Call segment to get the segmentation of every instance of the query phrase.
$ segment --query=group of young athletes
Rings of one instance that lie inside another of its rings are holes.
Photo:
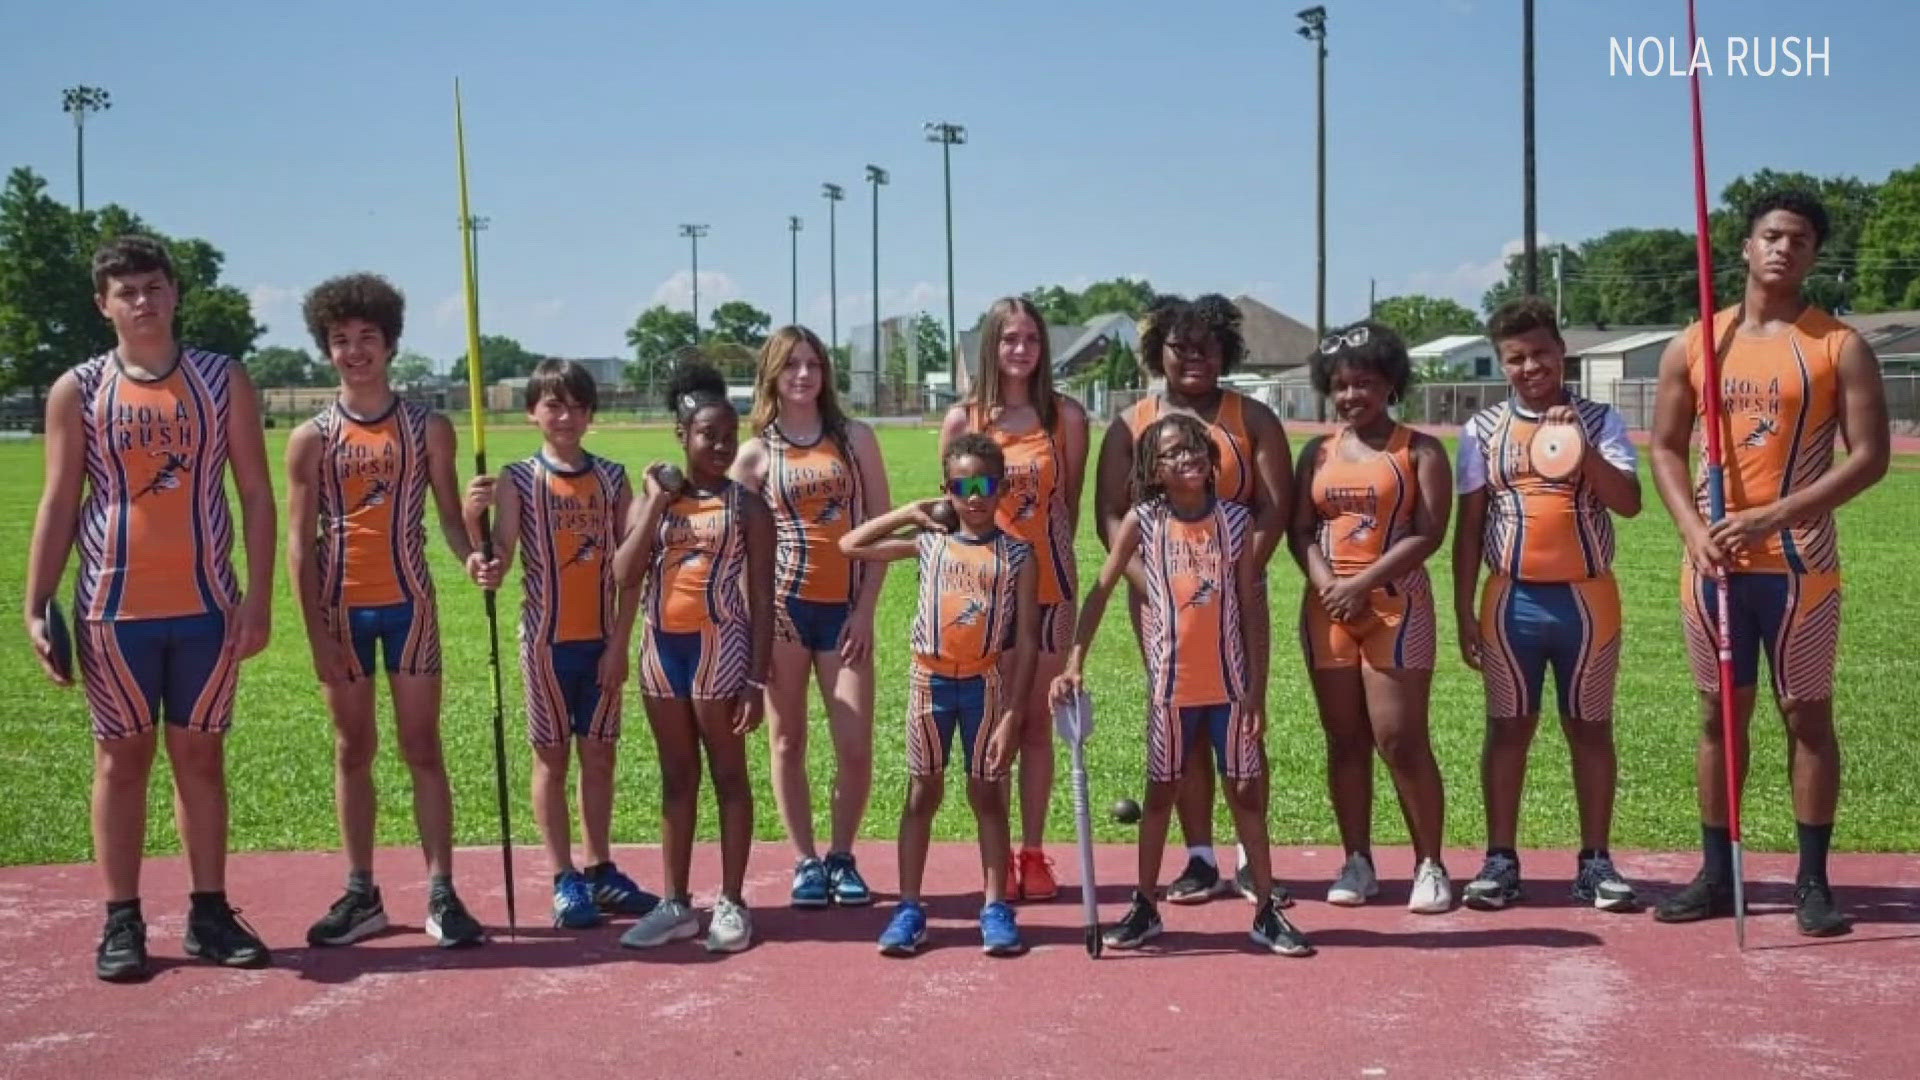
[[[599,402],[591,375],[572,361],[542,362],[525,389],[541,450],[459,489],[449,420],[394,393],[386,373],[403,329],[403,297],[381,277],[355,274],[322,283],[305,298],[307,326],[340,375],[338,400],[292,433],[286,459],[287,559],[335,737],[335,789],[347,888],[307,933],[311,946],[347,945],[388,925],[373,871],[375,682],[384,667],[430,881],[425,929],[447,947],[486,940],[452,886],[452,804],[439,732],[442,667],[436,589],[426,558],[428,510],[475,585],[495,590],[518,558],[524,597],[518,633],[536,817],[553,877],[553,919],[568,928],[630,915],[621,944],[642,949],[700,935],[689,869],[703,763],[720,810],[721,882],[706,923],[706,948],[737,952],[754,940],[743,884],[754,824],[746,738],[768,720],[774,796],[797,858],[789,901],[800,908],[871,903],[852,848],[868,803],[874,746],[874,616],[888,563],[913,558],[918,576],[905,737],[910,779],[899,829],[898,901],[878,946],[910,956],[928,936],[921,892],[931,829],[956,739],[980,838],[985,952],[1024,952],[1012,902],[1049,900],[1059,889],[1042,842],[1053,785],[1052,709],[1086,692],[1084,661],[1121,581],[1146,676],[1146,793],[1136,888],[1105,944],[1134,949],[1162,931],[1156,899],[1189,904],[1235,889],[1253,904],[1252,940],[1285,956],[1313,953],[1270,866],[1265,738],[1271,643],[1268,562],[1283,542],[1304,576],[1298,635],[1326,736],[1329,791],[1346,858],[1325,899],[1360,906],[1380,890],[1369,843],[1373,754],[1385,760],[1413,842],[1412,912],[1502,908],[1522,896],[1516,817],[1548,669],[1572,757],[1581,839],[1572,892],[1603,911],[1638,906],[1608,851],[1616,768],[1612,718],[1623,637],[1612,518],[1641,511],[1636,451],[1618,411],[1570,392],[1554,309],[1533,297],[1502,305],[1487,326],[1513,392],[1468,422],[1451,465],[1440,441],[1393,418],[1413,374],[1404,342],[1368,320],[1328,334],[1308,362],[1339,423],[1294,454],[1269,408],[1221,384],[1245,351],[1236,308],[1221,296],[1160,299],[1140,321],[1141,359],[1158,387],[1112,420],[1094,468],[1094,527],[1109,556],[1082,596],[1074,556],[1090,442],[1087,412],[1054,387],[1045,322],[1025,299],[1000,299],[985,314],[973,388],[940,425],[943,494],[894,506],[876,437],[838,405],[830,351],[805,327],[781,327],[764,344],[745,433],[722,377],[699,361],[680,365],[666,392],[685,460],[630,472],[584,446]],[[108,900],[97,974],[126,981],[149,971],[139,886],[149,768],[164,738],[193,886],[184,950],[226,966],[264,966],[270,952],[226,900],[224,747],[239,666],[268,642],[277,510],[254,389],[240,363],[174,342],[175,277],[163,247],[135,236],[109,243],[94,258],[94,290],[119,344],[61,376],[47,398],[46,482],[30,550],[26,630],[50,677],[62,683],[47,607],[76,545],[75,636],[96,742],[92,829]],[[1688,458],[1702,410],[1703,328],[1676,335],[1662,359],[1650,450],[1655,484],[1686,545],[1680,607],[1701,705],[1697,784],[1705,857],[1699,876],[1655,909],[1663,922],[1730,914],[1733,901],[1715,631],[1719,586],[1726,588],[1743,763],[1763,651],[1786,726],[1799,837],[1798,926],[1808,935],[1844,932],[1825,873],[1840,776],[1831,705],[1840,602],[1834,511],[1885,473],[1890,435],[1876,359],[1859,336],[1801,295],[1828,226],[1817,201],[1780,192],[1750,208],[1744,295],[1707,327],[1723,373],[1728,513],[1712,522]],[[1427,568],[1454,514],[1453,600],[1462,654],[1485,682],[1486,861],[1458,895],[1442,859],[1444,796],[1427,729],[1438,628]],[[648,893],[615,865],[609,836],[625,686],[634,662],[661,778],[661,893]],[[828,844],[814,836],[807,754],[810,689],[817,683],[835,753]],[[1533,433],[1555,423],[1578,428],[1578,468],[1551,474],[1534,466]],[[1237,871],[1222,874],[1211,829],[1216,773],[1239,838]],[[1176,814],[1190,857],[1163,891],[1160,858]],[[232,572],[228,472],[239,502],[247,581]],[[577,754],[583,860],[573,858],[567,772]],[[1105,701],[1106,731],[1137,723],[1130,707]]]

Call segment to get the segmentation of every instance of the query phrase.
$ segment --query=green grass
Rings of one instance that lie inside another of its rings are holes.
[[[1860,850],[1920,850],[1920,818],[1911,809],[1912,764],[1920,759],[1920,667],[1912,643],[1907,575],[1914,508],[1920,506],[1920,471],[1909,458],[1840,516],[1847,590],[1837,708],[1847,759],[1838,847]],[[1617,721],[1621,771],[1615,842],[1622,847],[1685,847],[1697,844],[1691,755],[1698,712],[1685,660],[1677,602],[1678,539],[1647,481],[1647,512],[1621,526],[1619,563],[1627,631]],[[278,574],[273,643],[244,669],[228,755],[235,849],[331,849],[338,844],[332,803],[330,730],[284,572]],[[45,683],[21,637],[0,653],[0,684],[9,687],[0,725],[0,864],[80,861],[90,857],[87,802],[92,756],[83,696]],[[448,676],[443,724],[462,844],[496,841],[486,630],[482,604],[443,549],[435,548]],[[1274,776],[1271,818],[1275,843],[1324,843],[1336,836],[1324,787],[1323,743],[1293,630],[1302,580],[1283,554],[1272,566],[1275,625],[1268,743]],[[1448,842],[1477,845],[1483,832],[1477,764],[1483,721],[1479,679],[1460,663],[1452,634],[1445,548],[1431,563],[1442,612],[1441,660],[1433,691],[1433,740],[1448,789]],[[1101,726],[1089,757],[1096,805],[1142,787],[1144,675],[1121,613],[1111,615],[1089,665]],[[863,834],[876,839],[893,836],[906,784],[902,718],[914,578],[911,565],[893,567],[879,614],[875,789]],[[43,461],[36,441],[0,443],[0,549],[0,597],[17,612]],[[1570,847],[1578,842],[1566,753],[1558,729],[1549,723],[1537,743],[1523,814],[1524,843]],[[1793,836],[1780,725],[1763,705],[1747,810],[1747,843],[1758,850],[1790,848]],[[658,782],[640,703],[630,686],[615,821],[615,839],[633,843],[657,838]],[[536,840],[526,794],[529,761],[512,650],[517,581],[501,597],[515,838]],[[932,493],[939,482],[933,429],[886,429],[881,435],[896,499]],[[406,776],[384,720],[378,840],[389,845],[413,842]],[[675,454],[666,431],[612,428],[595,433],[593,449],[634,466]],[[151,791],[150,850],[177,851],[164,764]],[[756,736],[752,747],[760,838],[782,834],[767,781],[767,741]],[[1384,843],[1405,837],[1384,773],[1376,784],[1375,835]],[[528,427],[493,427],[489,450],[501,461],[530,452],[537,442]],[[817,723],[812,750],[819,826],[832,751]],[[964,799],[955,797],[941,813],[936,835],[954,839],[972,834]],[[1073,828],[1063,769],[1050,832],[1065,841]],[[1091,580],[1101,556],[1090,527],[1078,543],[1083,580]],[[286,437],[284,427],[269,433],[269,454],[277,473]],[[1103,839],[1128,840],[1132,831],[1098,817]],[[713,808],[704,805],[701,834],[714,836]],[[1218,836],[1231,836],[1222,810]]]

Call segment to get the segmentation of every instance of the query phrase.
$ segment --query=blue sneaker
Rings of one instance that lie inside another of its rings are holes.
[[[660,898],[646,891],[611,862],[587,868],[586,879],[591,888],[593,903],[604,913],[632,916],[644,916],[657,906]]]
[[[829,878],[824,864],[817,858],[805,858],[797,864],[794,874],[791,892],[791,906],[798,908],[825,908],[829,902]]]
[[[994,956],[1016,956],[1026,951],[1026,947],[1020,936],[1012,907],[1002,900],[986,904],[981,913],[980,922],[984,953]]]
[[[892,918],[879,940],[879,950],[882,955],[897,957],[908,957],[914,955],[924,943],[926,938],[926,918],[921,905],[916,901],[902,900],[898,905]]]
[[[576,871],[568,871],[560,876],[555,884],[552,904],[555,927],[578,929],[591,927],[600,924],[601,916],[595,904],[592,891],[584,877]]]
[[[824,861],[832,902],[842,906],[863,906],[871,903],[872,895],[868,886],[857,870],[854,856],[850,853],[829,853]]]

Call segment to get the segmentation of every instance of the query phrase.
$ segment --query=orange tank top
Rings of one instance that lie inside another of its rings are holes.
[[[1236,702],[1247,693],[1248,669],[1236,571],[1247,550],[1252,512],[1240,504],[1216,498],[1209,510],[1191,521],[1179,517],[1163,497],[1135,507],[1134,514],[1141,528],[1139,556],[1147,579],[1146,602],[1142,609],[1141,635],[1153,700],[1163,706],[1184,707]]]
[[[1321,441],[1311,493],[1318,516],[1317,543],[1339,577],[1351,576],[1369,567],[1411,529],[1417,490],[1411,450],[1411,428],[1396,424],[1383,451],[1368,450],[1346,426]],[[1342,459],[1341,444],[1350,441],[1357,445],[1364,456],[1354,462]]]
[[[1253,464],[1253,441],[1246,427],[1243,394],[1223,388],[1215,418],[1206,424],[1219,451],[1220,462],[1215,481],[1215,490],[1219,497],[1250,507],[1254,504],[1256,477]],[[1141,399],[1122,414],[1132,436],[1136,441],[1150,424],[1172,410],[1160,395],[1154,394]]]
[[[858,468],[836,440],[824,433],[809,444],[799,444],[787,438],[775,422],[761,433],[769,454],[767,475],[762,490],[774,520],[776,540],[775,577],[776,596],[820,603],[850,603],[858,589],[861,566],[841,553],[838,540],[864,519],[864,501]]]
[[[427,565],[425,519],[428,486],[427,441],[428,407],[397,398],[382,416],[365,420],[352,417],[337,402],[313,419],[323,443],[318,504],[323,598],[342,608],[384,606],[432,598],[433,590]]]
[[[998,527],[1031,546],[1037,559],[1037,602],[1044,605],[1073,601],[1077,580],[1062,463],[1056,433],[1040,427],[1015,435],[990,422],[982,425],[976,416],[969,426],[988,435],[1003,451],[1006,468],[1005,488],[996,517]]]
[[[1032,555],[1031,546],[998,529],[991,537],[977,539],[930,530],[918,536],[919,602],[910,638],[916,663],[926,671],[959,679],[981,674],[991,669],[1010,642],[1017,618],[1017,585],[1021,570]]]
[[[691,633],[724,623],[745,623],[747,616],[745,589],[746,546],[740,484],[729,482],[718,493],[681,496],[670,505],[659,522],[646,606],[648,625],[667,633]]]
[[[1489,569],[1521,581],[1551,583],[1590,579],[1609,574],[1616,551],[1612,517],[1581,473],[1570,480],[1548,480],[1533,470],[1530,443],[1541,422],[1539,416],[1522,412],[1511,399],[1484,410],[1474,418],[1461,438],[1476,438],[1486,469],[1487,510],[1483,535],[1483,560]],[[1589,453],[1596,453],[1609,406],[1569,394],[1586,436]]]
[[[1722,436],[1726,509],[1730,512],[1768,505],[1814,482],[1831,468],[1839,422],[1839,355],[1844,342],[1855,332],[1823,310],[1810,304],[1786,331],[1771,337],[1732,332],[1721,361]],[[1837,529],[1831,512],[1794,522],[1735,557],[1735,569],[1764,572],[1830,572],[1839,569]],[[1689,377],[1696,397],[1696,417],[1705,417],[1704,359],[1698,322],[1686,330]],[[1713,321],[1715,343],[1727,341],[1740,312],[1738,306],[1717,312]],[[1704,452],[1696,486],[1697,507],[1704,518],[1709,512]]]
[[[81,619],[105,621],[177,617],[229,610],[238,602],[239,588],[231,563],[233,528],[225,487],[230,358],[213,353],[184,348],[170,371],[156,380],[135,379],[123,370],[115,352],[96,357],[74,368],[81,401],[87,489],[78,517],[79,560],[74,610]]]
[[[617,548],[621,506],[631,495],[624,466],[590,455],[580,469],[568,470],[539,455],[508,465],[504,471],[519,497],[519,527],[523,576],[522,642],[550,643],[603,640],[613,627],[616,586],[612,570],[613,554]]]

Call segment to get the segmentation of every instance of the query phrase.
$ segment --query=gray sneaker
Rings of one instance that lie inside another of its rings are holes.
[[[620,945],[630,948],[647,948],[659,946],[670,941],[691,939],[699,933],[697,916],[686,902],[678,899],[663,899],[649,912],[637,920],[620,938]]]
[[[745,905],[733,902],[723,895],[716,899],[712,911],[705,948],[710,952],[734,953],[743,951],[751,945],[752,923],[750,913]]]
[[[1501,910],[1521,897],[1520,865],[1517,859],[1504,853],[1488,854],[1480,871],[1464,890],[1463,901],[1470,908],[1488,911]]]

